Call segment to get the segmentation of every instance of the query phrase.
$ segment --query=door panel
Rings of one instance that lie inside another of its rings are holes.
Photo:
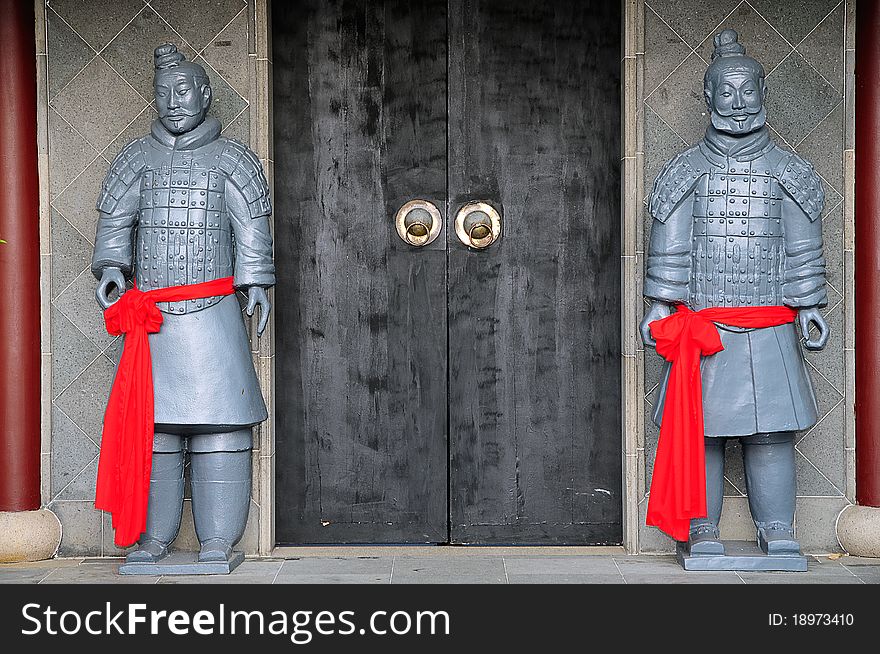
[[[550,3],[504,0],[345,1],[302,0],[273,4],[276,263],[276,530],[279,543],[402,542],[617,544],[621,539],[619,153],[620,7],[613,3],[567,0]],[[469,201],[487,201],[502,214],[502,238],[484,250],[470,250],[459,242],[450,223],[457,210]],[[421,249],[398,238],[393,218],[400,205],[417,198],[433,201],[445,216],[441,237]]]
[[[527,0],[466,1],[449,3],[449,180],[450,216],[467,201],[486,200],[502,213],[502,238],[484,250],[468,250],[449,229],[450,518],[453,543],[617,543],[621,542],[619,152],[620,3],[574,0],[540,3]]]
[[[444,234],[427,248],[414,248],[400,241],[391,218],[402,204],[416,197],[433,201],[445,214],[446,183],[446,1],[333,2],[314,0],[273,3],[273,21],[276,257],[278,276],[276,291],[276,530],[279,543],[396,542],[438,542],[447,540],[447,480],[446,259]]]

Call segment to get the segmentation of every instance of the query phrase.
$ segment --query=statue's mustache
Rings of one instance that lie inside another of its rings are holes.
[[[763,106],[756,108],[744,108],[741,110],[729,110],[721,111],[717,109],[715,110],[717,114],[723,117],[730,117],[736,115],[746,115],[750,116],[757,115],[763,110]]]
[[[163,118],[168,117],[191,117],[198,116],[200,112],[199,111],[191,112],[182,109],[178,110],[166,110],[158,115]]]

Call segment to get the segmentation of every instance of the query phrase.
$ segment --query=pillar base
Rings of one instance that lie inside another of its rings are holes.
[[[35,511],[0,512],[0,563],[7,563],[42,560],[52,558],[56,553],[61,541],[61,523],[52,511],[45,509],[33,510]]]
[[[853,505],[844,509],[839,516],[837,524],[837,537],[844,550],[852,556],[871,557],[880,558],[880,507]]]

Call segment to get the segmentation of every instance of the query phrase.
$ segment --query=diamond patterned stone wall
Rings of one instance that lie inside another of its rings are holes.
[[[825,351],[807,354],[807,362],[816,388],[821,416],[818,425],[797,436],[798,496],[796,530],[806,552],[838,551],[835,529],[836,517],[847,501],[847,452],[844,427],[847,419],[845,356],[845,309],[848,292],[844,267],[845,132],[851,105],[844,100],[852,78],[846,75],[846,34],[852,31],[853,0],[813,0],[797,2],[770,0],[646,0],[644,10],[645,39],[642,116],[644,135],[644,188],[646,195],[662,165],[681,150],[701,139],[709,118],[702,96],[702,78],[711,56],[713,35],[727,26],[736,29],[748,51],[765,65],[769,93],[767,105],[771,134],[778,143],[812,161],[823,180],[827,196],[823,218],[829,303],[824,312],[832,333]],[[739,444],[735,441],[728,445],[722,537],[753,538],[753,527],[749,517]],[[662,362],[653,350],[645,352],[644,443],[646,487],[650,484],[658,432],[650,417],[655,401]],[[641,498],[640,547],[643,551],[670,551],[673,543],[656,529],[643,526],[646,498]],[[650,216],[644,211],[644,237],[649,238]]]
[[[245,0],[48,0],[46,7],[48,85],[49,185],[51,212],[51,288],[52,426],[50,506],[63,523],[62,555],[118,555],[108,517],[93,508],[94,489],[103,413],[121,343],[106,334],[94,294],[96,283],[89,270],[96,220],[95,204],[103,177],[115,154],[129,141],[148,132],[155,113],[152,101],[152,50],[165,41],[175,42],[187,56],[206,68],[215,94],[211,111],[224,125],[224,134],[248,142],[250,138],[248,40],[253,18]],[[242,547],[250,553],[257,550],[259,512],[254,505]],[[192,546],[195,541],[190,517],[186,517],[179,540],[182,546]]]

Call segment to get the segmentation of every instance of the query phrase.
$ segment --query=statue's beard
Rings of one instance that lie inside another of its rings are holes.
[[[172,111],[166,111],[160,114],[160,119],[164,126],[171,132],[177,134],[184,133],[190,131],[199,125],[203,121],[206,111],[190,112],[179,109]]]
[[[711,123],[717,130],[734,136],[748,134],[753,132],[763,127],[766,122],[766,109],[762,106],[758,112],[748,114],[745,120],[736,120],[731,116],[725,116],[720,114],[714,110],[711,111]]]

